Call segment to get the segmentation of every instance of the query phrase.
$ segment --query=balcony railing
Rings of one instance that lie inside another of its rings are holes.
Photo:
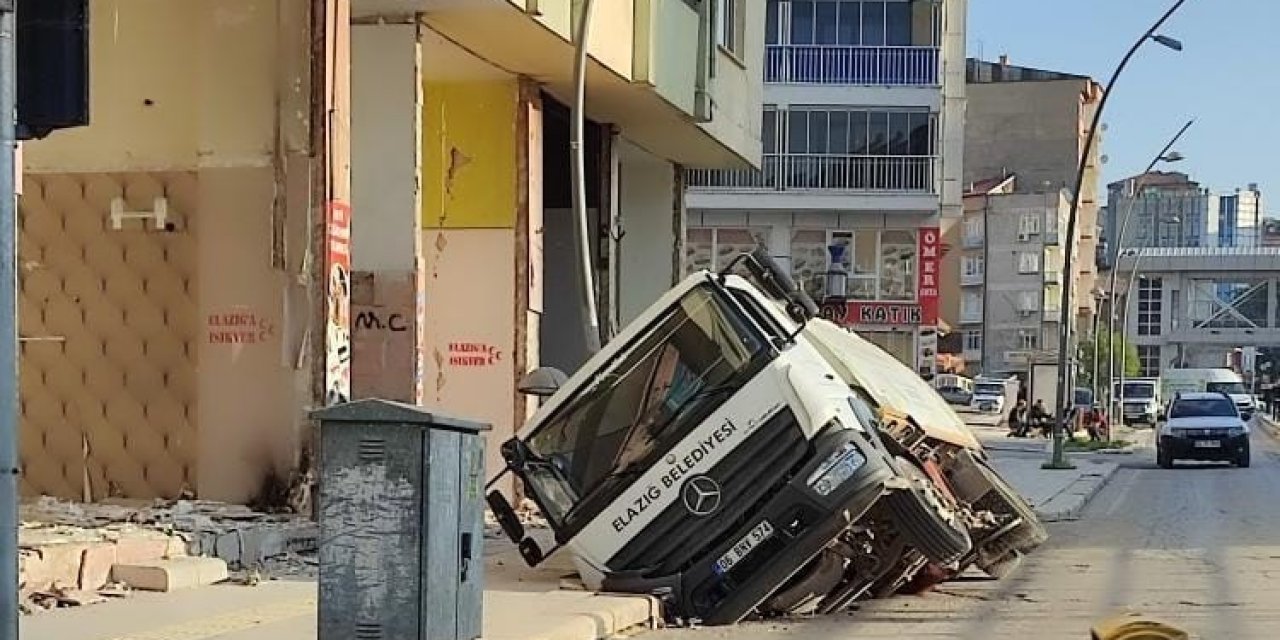
[[[984,239],[982,235],[973,235],[966,233],[963,238],[963,248],[970,249],[982,248],[984,244]]]
[[[984,273],[961,273],[960,282],[962,286],[982,285],[984,281]]]
[[[687,175],[689,187],[710,190],[840,191],[851,192],[906,192],[930,194],[936,193],[935,177],[937,158],[928,156],[791,155],[765,155],[761,170],[691,170]]]
[[[1044,272],[1044,279],[1046,284],[1055,284],[1053,285],[1061,284],[1061,272],[1056,270],[1049,270]]]
[[[864,47],[836,45],[768,45],[766,53],[765,81],[775,83],[825,84],[890,86],[940,86],[940,56],[938,47],[896,46]]]
[[[961,323],[981,323],[984,321],[982,308],[961,308]]]

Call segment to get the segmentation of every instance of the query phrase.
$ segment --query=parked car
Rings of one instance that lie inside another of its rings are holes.
[[[933,386],[939,395],[950,404],[960,406],[969,406],[973,397],[974,383],[972,379],[954,374],[940,374],[933,379]]]
[[[1176,395],[1169,407],[1167,419],[1159,429],[1157,448],[1157,463],[1164,468],[1171,468],[1177,460],[1227,461],[1241,468],[1250,466],[1249,426],[1243,418],[1231,396],[1224,392],[1185,392]]]

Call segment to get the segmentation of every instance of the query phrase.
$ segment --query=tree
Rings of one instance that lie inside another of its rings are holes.
[[[1110,369],[1107,362],[1107,354],[1113,335],[1104,329],[1100,329],[1094,337],[1080,346],[1080,366],[1078,377],[1082,384],[1095,388],[1095,394],[1101,396],[1110,385]],[[1123,335],[1116,335],[1113,355],[1115,372],[1118,376],[1122,370],[1126,377],[1136,376],[1140,370],[1140,361],[1136,347],[1128,342]],[[1098,381],[1093,380],[1095,356],[1098,363],[1097,373]]]

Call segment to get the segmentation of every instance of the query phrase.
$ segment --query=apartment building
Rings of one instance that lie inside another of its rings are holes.
[[[1004,374],[1024,371],[1026,352],[1057,353],[1065,262],[1063,242],[1071,195],[1066,189],[1038,193],[1018,193],[1015,188],[1016,178],[1012,177],[984,182],[966,194],[964,216],[960,228],[958,249],[949,254],[944,271],[958,273],[959,293],[954,302],[957,313],[956,326],[961,333],[966,370],[972,373]]]
[[[1261,246],[1263,228],[1262,213],[1262,198],[1257,183],[1250,183],[1245,189],[1237,189],[1232,193],[1218,196],[1219,224],[1218,247],[1234,247],[1249,248]]]
[[[863,334],[926,376],[934,372],[937,343],[941,222],[962,215],[961,168],[965,103],[964,64],[966,0],[767,0],[765,6],[765,82],[762,130],[763,158],[760,170],[689,171],[688,220],[685,269],[718,268],[739,251],[762,245],[791,268],[798,280],[823,302],[826,315]]]
[[[594,2],[587,43],[574,37],[585,4],[576,0],[353,0],[352,70],[353,215],[352,296],[352,390],[356,397],[376,395],[420,404],[491,423],[490,472],[500,469],[499,447],[537,406],[516,391],[517,381],[536,366],[550,365],[572,373],[589,354],[575,247],[571,162],[575,52],[580,43],[588,53],[583,151],[589,258],[600,301],[598,323],[604,330],[627,323],[680,278],[685,226],[684,167],[752,168],[759,166],[765,14],[762,5],[746,0],[611,0]]]
[[[1017,174],[1015,189],[1020,193],[1041,193],[1073,189],[1085,142],[1097,106],[1103,94],[1102,86],[1087,76],[1015,65],[1004,55],[996,61],[967,60],[968,116],[965,133],[964,184],[972,185],[987,179]],[[1103,132],[1098,132],[1085,166],[1076,229],[1075,246],[1086,259],[1073,261],[1073,287],[1077,326],[1089,327],[1096,310],[1097,264],[1095,258],[1099,241],[1097,230],[1099,219]]]

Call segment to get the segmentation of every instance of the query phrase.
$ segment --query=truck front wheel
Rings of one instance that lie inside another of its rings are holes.
[[[930,560],[940,565],[950,565],[971,550],[972,543],[956,509],[948,505],[941,493],[922,469],[906,458],[896,457],[895,462],[901,474],[909,482],[909,488],[890,492],[886,497],[887,505],[898,528],[911,545]]]

